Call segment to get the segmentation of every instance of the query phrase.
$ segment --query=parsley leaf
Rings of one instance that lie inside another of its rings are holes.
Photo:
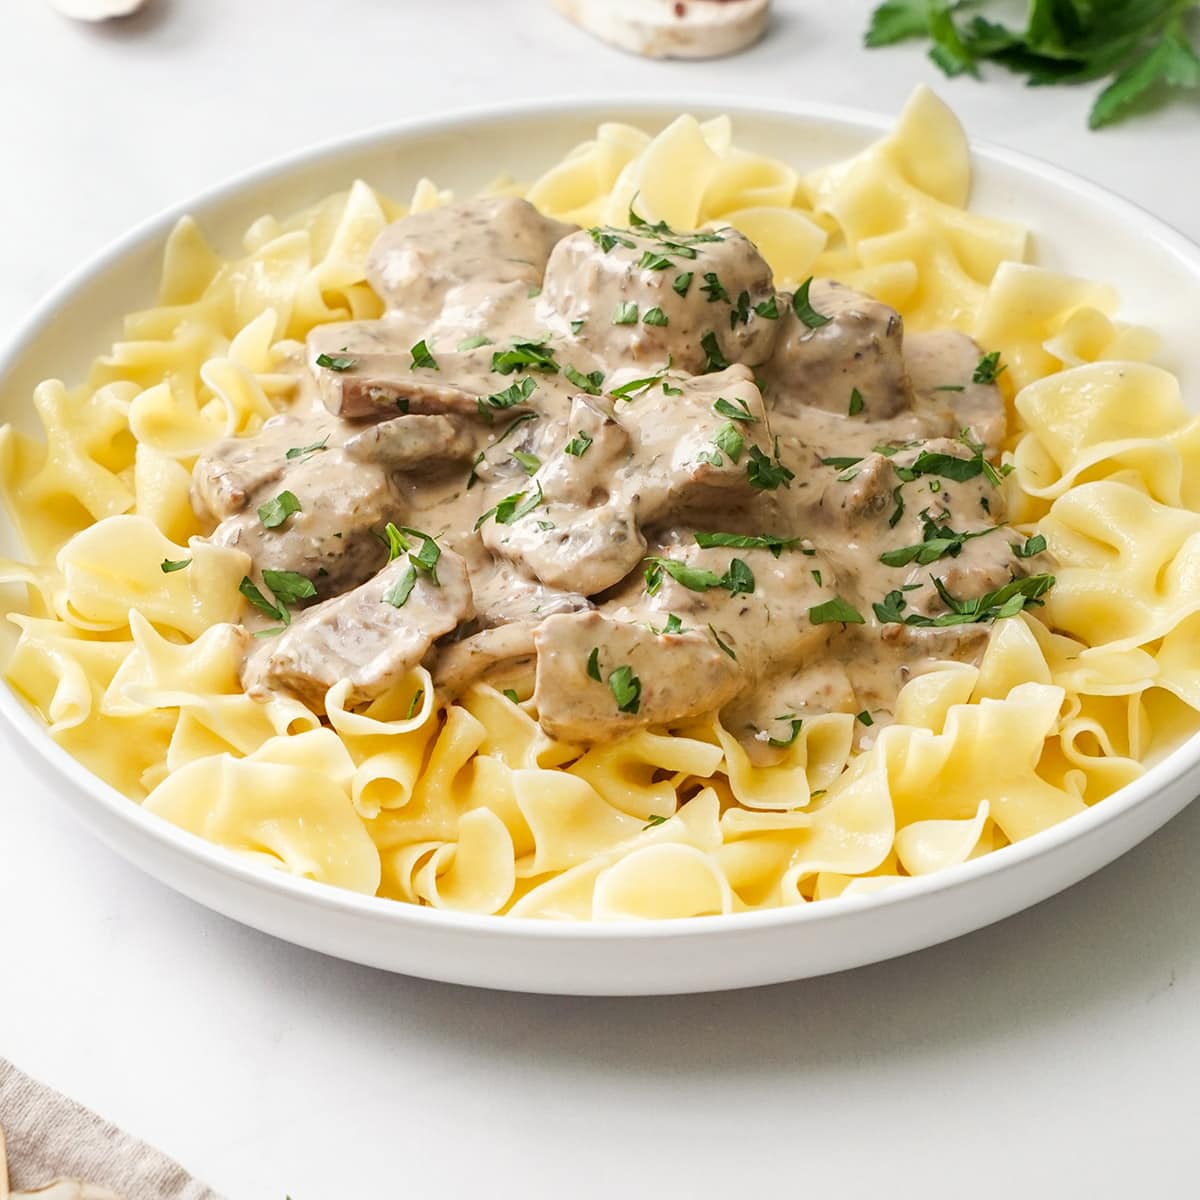
[[[644,313],[642,317],[642,323],[646,325],[653,326],[666,327],[669,323],[669,319],[660,307],[655,306]]]
[[[790,723],[790,733],[786,738],[770,737],[766,740],[770,746],[783,749],[790,747],[796,740],[803,724],[803,719],[791,714],[784,714],[775,719]]]
[[[672,285],[673,290],[682,297],[686,297],[693,279],[694,273],[689,271],[677,275]]]
[[[582,391],[590,395],[601,395],[604,378],[604,373],[598,370],[585,375],[573,366],[569,365],[564,368],[563,373],[568,380]]]
[[[708,331],[702,336],[700,344],[705,353],[706,359],[703,374],[717,372],[727,369],[729,365],[728,360],[724,357],[713,331]]]
[[[503,390],[484,397],[478,397],[476,401],[479,412],[490,423],[492,419],[492,410],[502,411],[527,401],[537,386],[536,381],[527,376]]]
[[[336,356],[331,356],[325,353],[321,353],[315,359],[316,365],[340,373],[352,369],[357,363],[357,359],[352,357]]]
[[[532,512],[544,500],[540,484],[535,484],[535,489],[532,493],[519,492],[508,495],[478,518],[474,525],[474,529],[478,530],[488,519],[494,517],[499,524],[511,524]]]
[[[586,431],[580,430],[575,436],[568,441],[564,447],[564,453],[581,458],[593,444],[593,439]]]
[[[722,577],[707,569],[692,567],[685,563],[667,557],[651,556],[646,559],[647,565],[644,573],[648,594],[655,595],[660,589],[664,572],[687,589],[698,592],[704,592],[722,585]]]
[[[598,682],[602,682],[602,677],[599,666],[599,647],[593,647],[590,652],[587,661],[586,672],[589,677]]]
[[[626,664],[615,669],[608,677],[608,685],[614,697],[619,712],[631,714],[636,714],[640,707],[641,681]]]
[[[412,360],[411,369],[426,368],[436,370],[440,369],[436,360],[430,351],[424,338],[415,344],[410,351]]]
[[[992,351],[983,356],[975,368],[972,377],[972,382],[978,384],[992,384],[1003,371],[1007,368],[999,362],[1000,355],[999,351]]]
[[[694,537],[695,541],[701,548],[727,547],[749,549],[768,549],[776,559],[780,556],[782,550],[791,548],[799,544],[800,538],[783,538],[771,535],[747,535],[718,532],[695,532]]]
[[[722,639],[713,625],[710,622],[707,627],[712,635],[718,647],[729,657],[735,661],[737,660],[737,655],[733,648],[724,641]]]
[[[830,322],[831,318],[817,312],[812,306],[809,299],[809,292],[813,279],[810,275],[795,291],[792,302],[794,312],[801,322],[810,328],[814,329],[819,328]]]
[[[186,568],[191,564],[191,559],[174,560],[164,559],[160,565],[161,572],[165,574],[172,573]]]
[[[329,437],[328,433],[324,438],[307,446],[289,448],[285,454],[285,458],[290,461],[299,459],[304,461],[312,455],[327,448]]]
[[[749,447],[749,460],[747,466],[747,479],[751,486],[764,490],[775,490],[781,485],[789,485],[795,474],[780,462],[777,455],[773,462],[756,444]]]
[[[839,595],[830,600],[809,608],[808,613],[810,622],[814,625],[837,622],[845,624],[865,624],[865,618],[850,604]]]
[[[1020,558],[1027,559],[1045,551],[1047,547],[1047,542],[1045,537],[1039,534],[1026,539],[1023,545],[1013,545],[1015,555]]]
[[[745,443],[742,435],[732,422],[726,422],[718,430],[714,437],[714,442],[718,448],[728,455],[731,461],[735,464],[739,462]]]
[[[417,577],[416,570],[410,562],[401,578],[386,589],[380,601],[389,604],[396,608],[401,608],[406,604],[416,583]]]
[[[772,295],[768,300],[754,305],[754,311],[757,315],[766,319],[775,320],[779,319],[779,313],[776,296]]]
[[[717,273],[707,271],[704,275],[705,282],[700,289],[707,295],[709,303],[720,301],[730,302],[730,296],[722,284]]]
[[[861,393],[857,387],[853,387],[851,393],[848,408],[848,416],[854,416],[858,415],[863,411],[864,405],[864,401]]]
[[[751,413],[745,400],[737,397],[737,408],[728,400],[722,397],[713,404],[713,409],[717,414],[728,418],[732,420],[747,423],[758,423],[759,418]]]
[[[944,557],[957,557],[967,541],[996,532],[1001,526],[992,526],[982,530],[966,532],[958,532],[931,519],[926,511],[921,514],[923,523],[923,542],[884,552],[879,557],[880,562],[889,567],[904,567],[914,562],[920,565],[926,565]]]
[[[517,371],[535,368],[547,374],[557,374],[560,368],[554,357],[554,350],[548,343],[542,342],[514,340],[509,349],[495,352],[492,357],[492,370],[500,374],[507,375]]]
[[[612,325],[636,325],[638,321],[638,305],[630,301],[623,301],[618,303],[612,321]]]
[[[275,498],[266,502],[258,507],[257,511],[261,522],[267,529],[273,529],[283,525],[290,515],[302,511],[302,507],[297,497],[290,490],[285,490]]]
[[[481,334],[466,338],[458,343],[457,348],[458,352],[466,352],[483,346],[492,344],[492,339],[485,335]]]
[[[296,572],[265,569],[262,572],[263,581],[281,605],[291,605],[316,595],[316,589],[313,583],[305,576]]]

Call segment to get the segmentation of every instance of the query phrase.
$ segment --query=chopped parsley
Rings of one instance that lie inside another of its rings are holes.
[[[511,457],[525,470],[528,475],[534,475],[540,468],[542,464],[540,459],[535,455],[530,453],[519,451],[513,451]]]
[[[1008,584],[970,600],[961,600],[953,596],[945,587],[941,579],[933,576],[933,583],[948,611],[935,617],[930,617],[917,613],[902,615],[906,605],[904,597],[897,591],[889,592],[883,603],[874,606],[877,617],[884,623],[899,623],[920,627],[944,627],[965,624],[989,622],[1013,616],[1024,609],[1042,604],[1042,596],[1054,586],[1056,578],[1048,573],[1011,579]]]
[[[790,723],[790,732],[788,736],[783,738],[771,737],[767,739],[768,744],[773,747],[783,749],[790,747],[796,741],[803,724],[803,719],[798,717],[794,714],[784,714],[774,719]]]
[[[863,411],[864,405],[864,401],[861,393],[857,387],[853,387],[851,393],[848,408],[848,416],[854,416],[858,415]]]
[[[284,457],[291,462],[298,459],[303,461],[312,455],[327,448],[329,436],[328,434],[319,441],[303,447],[294,447],[287,450]]]
[[[678,274],[672,284],[672,288],[676,293],[682,297],[686,297],[690,288],[695,273],[689,271]]]
[[[608,686],[614,697],[619,712],[631,714],[636,714],[640,709],[641,681],[633,672],[631,667],[625,665],[617,668],[608,675]]]
[[[325,353],[321,353],[315,358],[316,365],[339,373],[349,370],[356,366],[358,360],[354,357],[336,356],[331,356]]]
[[[612,321],[612,325],[636,325],[638,321],[638,305],[630,301],[623,301],[618,303]]]
[[[191,563],[191,559],[172,560],[164,559],[159,566],[162,573],[167,574],[182,570],[188,567]]]
[[[707,294],[709,303],[721,301],[731,302],[728,293],[722,284],[717,274],[713,272],[708,272],[704,274],[705,282],[700,289]]]
[[[729,365],[721,350],[714,332],[710,330],[703,335],[700,343],[705,355],[705,365],[702,373],[706,374],[721,371],[727,369]]]
[[[478,530],[488,519],[494,517],[499,524],[511,524],[532,512],[544,500],[540,484],[535,484],[535,489],[532,493],[520,492],[511,494],[505,497],[496,505],[484,512],[475,522],[474,529]]]
[[[874,724],[873,718],[868,710],[863,710],[856,715],[856,720],[863,724],[864,726],[869,727]]]
[[[717,399],[712,408],[717,414],[733,420],[745,423],[758,423],[759,418],[751,413],[745,399],[736,398],[736,406],[726,399],[722,397]]]
[[[767,301],[760,302],[754,306],[754,312],[759,316],[766,319],[777,320],[779,315],[776,295],[772,295]]]
[[[748,324],[749,318],[749,292],[744,290],[739,295],[736,302],[731,308],[730,319],[730,330],[736,329],[737,323]]]
[[[571,320],[570,324],[571,330],[574,335],[578,335],[587,321],[583,318],[580,318]]]
[[[519,696],[515,689],[505,688],[502,693],[507,700],[514,705],[518,705],[520,702]]]
[[[862,456],[830,456],[820,458],[821,464],[830,467],[841,470],[855,466],[863,461]]]
[[[735,464],[739,462],[745,443],[743,436],[732,422],[726,422],[718,430],[714,437],[714,442],[718,448],[728,455],[731,461]]]
[[[748,535],[718,532],[696,532],[694,536],[696,543],[702,548],[727,547],[749,549],[765,549],[770,551],[775,558],[779,558],[782,551],[796,546],[799,542],[800,538],[783,538],[772,535]]]
[[[808,613],[810,622],[814,625],[837,622],[845,624],[865,624],[865,618],[848,602],[839,595],[830,600],[809,608]]]
[[[585,375],[573,366],[569,365],[564,368],[563,373],[568,380],[582,391],[590,395],[601,395],[604,378],[604,373],[598,370]]]
[[[493,412],[506,410],[527,401],[537,386],[536,381],[527,376],[503,390],[484,397],[478,397],[476,401],[480,415],[491,423]]]
[[[812,307],[809,297],[809,292],[813,279],[810,275],[795,291],[792,301],[793,310],[800,321],[810,328],[814,329],[822,327],[830,322],[831,318],[819,313]]]
[[[749,447],[749,460],[747,466],[747,478],[751,486],[764,490],[776,490],[781,484],[788,486],[794,478],[794,473],[779,461],[777,448],[774,462],[756,444]]]
[[[972,382],[976,384],[993,384],[1000,374],[1008,368],[1000,363],[1000,351],[993,351],[984,355],[977,364],[972,375]]]
[[[536,369],[548,374],[557,374],[560,368],[555,359],[553,348],[544,342],[514,340],[510,348],[506,350],[494,352],[492,358],[492,370],[500,374],[506,375],[526,369]]]
[[[690,566],[683,562],[666,557],[652,556],[646,559],[647,565],[644,572],[648,593],[653,596],[660,590],[664,573],[689,590],[703,592],[719,587],[728,591],[734,596],[753,593],[755,589],[755,579],[750,569],[742,559],[732,558],[725,575],[718,575],[710,570]]]
[[[733,660],[737,662],[737,656],[735,650],[722,639],[713,625],[710,622],[707,627],[712,635],[718,647],[729,657]]]
[[[528,421],[537,419],[538,414],[531,412],[525,412],[516,416],[505,428],[494,444],[498,445],[507,439],[519,426]]]
[[[612,229],[592,228],[587,231],[593,241],[599,246],[603,253],[608,254],[617,244],[632,250],[638,248],[633,240],[611,230]]]
[[[655,306],[644,313],[642,317],[642,323],[646,325],[653,326],[666,327],[669,323],[669,319],[664,313],[661,307]]]
[[[667,387],[665,380],[666,376],[672,365],[669,356],[667,362],[661,370],[653,375],[632,380],[616,388],[611,389],[608,394],[615,399],[633,400],[661,382],[665,392]]]
[[[1014,545],[1013,549],[1016,556],[1025,559],[1032,557],[1047,550],[1047,541],[1043,535],[1039,534],[1026,539],[1023,545]]]
[[[992,526],[979,531],[957,532],[948,526],[939,524],[926,510],[921,513],[923,540],[919,543],[884,552],[879,557],[879,561],[888,567],[903,567],[913,563],[927,565],[943,557],[957,557],[967,541],[995,532],[1002,527]]]
[[[673,264],[669,257],[651,250],[646,250],[638,264],[639,268],[658,271],[670,268]]]
[[[409,720],[413,718],[420,707],[424,697],[424,688],[419,688],[414,692],[407,710],[405,719]]]
[[[275,601],[268,601],[263,593],[246,575],[239,585],[239,591],[255,608],[285,625],[291,621],[289,606],[316,595],[316,588],[308,578],[295,572],[266,569],[262,572],[263,582]]]
[[[652,624],[650,627],[652,632],[659,636],[670,634],[680,634],[685,632],[681,619],[677,614],[669,613],[667,621],[661,629],[656,629]]]
[[[413,346],[410,352],[412,360],[411,369],[426,368],[436,370],[440,369],[436,360],[428,348],[426,341],[422,339]]]
[[[666,822],[668,818],[661,815],[650,815],[646,823],[643,827],[643,831],[656,827]]]
[[[389,604],[398,609],[403,607],[407,602],[415,586],[417,578],[416,570],[410,562],[401,578],[386,589],[380,601]]]
[[[458,352],[466,352],[487,345],[493,344],[492,339],[485,335],[481,334],[466,338],[459,342],[457,348]]]
[[[301,504],[297,497],[290,490],[285,490],[276,497],[259,506],[257,510],[261,522],[267,529],[274,529],[284,524],[290,515],[302,511]]]
[[[587,661],[586,672],[589,677],[598,682],[602,682],[602,677],[599,665],[599,647],[593,647],[590,652]]]
[[[581,459],[593,443],[593,439],[586,431],[580,430],[575,436],[568,441],[564,447],[564,453]]]
[[[389,549],[389,562],[398,558],[403,552],[408,552],[410,563],[417,569],[428,576],[435,586],[440,586],[436,568],[442,552],[432,536],[412,527],[397,527],[390,521],[384,529]],[[410,538],[420,539],[422,544],[419,550],[414,552]]]

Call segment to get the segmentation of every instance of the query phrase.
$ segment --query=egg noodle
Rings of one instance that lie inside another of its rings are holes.
[[[158,307],[126,317],[124,338],[95,362],[83,387],[45,381],[33,396],[46,444],[0,429],[0,481],[32,563],[0,562],[0,581],[27,597],[8,618],[20,629],[6,678],[46,721],[51,738],[105,781],[158,816],[267,866],[359,892],[465,912],[570,919],[677,917],[785,905],[888,887],[1007,845],[1081,812],[1139,775],[1154,747],[1196,727],[1200,689],[1200,421],[1186,413],[1175,377],[1147,363],[1156,342],[1145,330],[1116,323],[1113,290],[1025,264],[1026,230],[966,210],[971,168],[958,121],[930,92],[916,93],[892,133],[859,155],[805,174],[733,144],[730,121],[681,117],[657,135],[610,123],[528,187],[492,185],[568,222],[623,224],[635,194],[640,212],[683,230],[728,223],[751,237],[785,287],[812,275],[837,279],[898,308],[911,330],[960,329],[1000,354],[1011,412],[1006,500],[1018,530],[1045,536],[1058,580],[1039,611],[997,621],[979,667],[947,662],[904,686],[893,723],[853,754],[854,716],[836,713],[808,718],[777,766],[756,766],[715,715],[669,729],[647,728],[584,750],[549,739],[532,708],[480,683],[448,705],[420,667],[363,711],[351,711],[344,682],[328,691],[325,721],[294,699],[250,700],[240,686],[243,552],[207,543],[188,500],[192,464],[203,449],[229,435],[249,435],[287,405],[294,380],[280,361],[316,324],[380,316],[382,304],[363,278],[368,247],[390,221],[450,199],[425,180],[405,207],[361,182],[288,220],[264,216],[246,231],[242,256],[222,260],[188,218],[168,238]]]

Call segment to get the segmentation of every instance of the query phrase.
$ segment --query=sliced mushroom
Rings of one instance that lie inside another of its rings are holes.
[[[736,53],[757,41],[766,31],[770,0],[551,0],[554,6],[567,18],[598,38],[622,49],[651,58],[709,58]]]
[[[147,0],[50,0],[51,5],[64,15],[78,20],[99,21],[129,15],[141,8]]]

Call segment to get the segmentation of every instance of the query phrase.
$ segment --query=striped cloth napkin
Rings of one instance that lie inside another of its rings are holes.
[[[221,1200],[217,1194],[189,1175],[181,1166],[71,1100],[31,1079],[0,1057],[0,1200],[34,1195],[41,1200]]]

